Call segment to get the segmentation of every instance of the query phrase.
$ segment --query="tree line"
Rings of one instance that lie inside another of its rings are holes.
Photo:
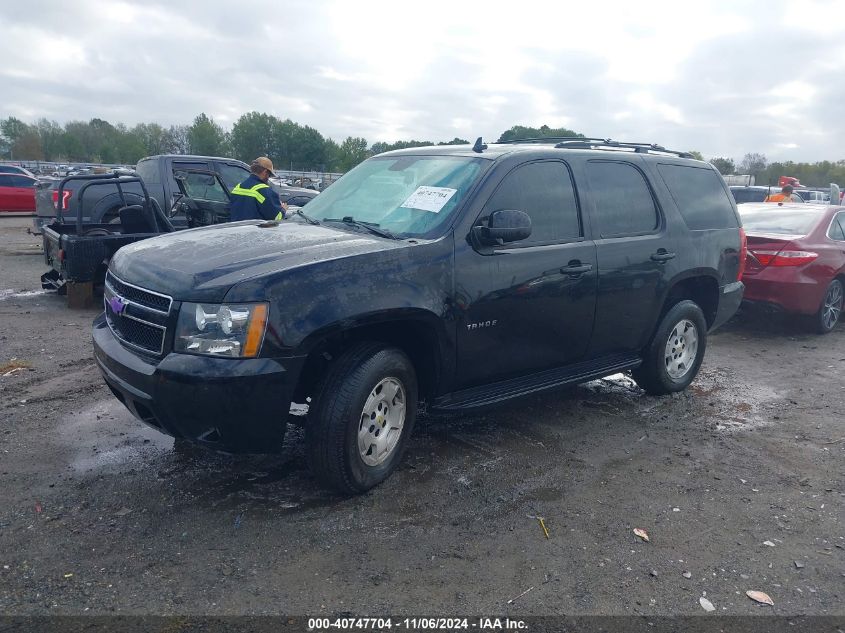
[[[758,153],[747,153],[737,165],[733,159],[725,158],[714,158],[709,161],[724,175],[733,174],[745,174],[754,175],[756,185],[777,185],[780,176],[787,176],[796,177],[802,185],[814,187],[826,187],[833,183],[845,186],[845,160],[831,161],[821,161],[813,163],[787,161],[769,163],[765,155]]]
[[[365,138],[351,136],[338,143],[314,128],[268,114],[253,111],[242,115],[228,131],[203,112],[189,125],[173,125],[165,127],[156,123],[142,123],[129,127],[121,123],[113,124],[97,117],[88,121],[71,121],[63,125],[45,118],[29,124],[13,116],[0,120],[0,158],[15,160],[41,160],[53,162],[79,162],[133,165],[144,156],[160,154],[190,154],[234,157],[247,162],[261,155],[269,156],[280,169],[345,172],[370,156],[391,150],[438,144],[442,145],[467,144],[468,140],[457,137],[449,141],[416,140],[368,143]],[[709,160],[723,174],[753,174],[758,184],[776,184],[780,175],[796,176],[801,183],[810,186],[826,186],[832,182],[845,184],[845,160],[812,163],[778,162],[769,163],[763,154],[748,152],[738,164],[731,158],[716,157]],[[534,127],[515,125],[501,134],[496,141],[501,142],[522,138],[579,137],[584,135],[566,128]],[[705,160],[699,152],[692,151],[694,157]]]
[[[350,136],[339,143],[324,136],[314,128],[261,112],[250,112],[241,116],[228,131],[203,112],[189,125],[173,125],[165,127],[156,123],[142,123],[129,127],[121,123],[113,124],[97,117],[88,121],[71,121],[63,125],[45,118],[29,124],[13,116],[0,120],[0,158],[14,160],[135,165],[141,157],[159,154],[189,154],[233,157],[248,162],[258,156],[267,155],[282,169],[345,172],[372,155],[392,150],[421,146],[468,144],[468,140],[456,137],[449,141],[416,140],[368,143],[365,138]],[[576,136],[575,132],[562,128],[514,126],[500,135],[500,141],[518,138],[549,136]]]

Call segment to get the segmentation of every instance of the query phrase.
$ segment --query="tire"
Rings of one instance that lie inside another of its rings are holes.
[[[676,304],[664,315],[650,343],[645,350],[643,356],[643,364],[632,372],[632,376],[639,386],[649,393],[655,395],[661,395],[684,390],[696,377],[704,357],[707,340],[707,326],[702,310],[694,301],[685,300]]]
[[[330,368],[311,406],[306,427],[306,451],[310,467],[316,478],[324,485],[346,495],[363,493],[386,479],[400,462],[413,429],[417,407],[417,382],[413,365],[405,354],[398,349],[375,343],[361,343],[347,350]],[[365,415],[373,423],[364,426]],[[394,432],[381,433],[393,425]]]
[[[841,316],[843,305],[843,283],[838,279],[833,279],[827,287],[822,303],[815,317],[815,328],[818,333],[825,334],[831,332],[839,321]]]

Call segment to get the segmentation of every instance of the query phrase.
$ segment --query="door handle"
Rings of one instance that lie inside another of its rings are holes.
[[[578,263],[574,263],[560,269],[561,273],[575,276],[576,275],[580,275],[590,271],[594,268],[592,264],[582,264]]]
[[[664,249],[661,249],[654,253],[650,256],[651,260],[658,262],[665,262],[672,259],[676,257],[676,253],[672,252],[668,252]]]

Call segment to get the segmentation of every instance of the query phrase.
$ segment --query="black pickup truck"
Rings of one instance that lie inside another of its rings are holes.
[[[385,479],[400,461],[423,401],[429,410],[461,411],[564,385],[627,371],[647,393],[660,394],[684,390],[696,376],[705,353],[708,332],[732,317],[742,299],[745,238],[734,202],[721,176],[711,165],[655,145],[565,138],[487,145],[417,148],[386,153],[363,162],[285,223],[248,221],[170,234],[124,247],[112,259],[106,281],[104,312],[93,324],[95,358],[108,386],[136,417],[166,434],[226,451],[280,451],[292,403],[309,404],[304,420],[308,458],[318,479],[345,494],[365,491]]]
[[[219,174],[229,191],[249,176],[248,165],[231,158],[185,155],[158,155],[140,159],[134,173],[117,173],[121,175],[140,177],[145,185],[148,196],[156,202],[160,209],[169,209],[173,203],[174,196],[180,192],[173,173],[186,170],[209,170]],[[34,233],[41,233],[42,227],[55,221],[57,211],[61,210],[65,222],[72,223],[76,221],[78,213],[78,191],[88,180],[84,178],[77,178],[66,183],[62,192],[60,205],[58,188],[61,181],[54,181],[53,186],[40,187],[36,192],[36,215],[33,220]],[[82,221],[87,224],[107,224],[118,219],[119,209],[127,204],[144,204],[144,193],[137,183],[127,183],[122,196],[113,188],[88,189],[82,214]],[[182,219],[176,218],[175,223],[178,228],[183,228]]]
[[[125,176],[110,174],[69,176],[62,180],[56,190],[58,198],[63,199],[63,193],[74,185],[79,207],[86,208],[89,195],[102,199],[115,195],[120,201],[115,218],[109,221],[85,222],[78,213],[72,222],[59,212],[53,222],[42,227],[42,238],[45,262],[51,268],[41,276],[42,288],[58,290],[62,294],[67,294],[69,307],[86,307],[92,303],[95,289],[103,282],[109,261],[116,252],[125,245],[184,228],[193,228],[229,221],[230,194],[219,173],[209,169],[175,169],[171,177],[178,186],[171,196],[171,204],[166,212],[148,192],[147,186],[137,175]],[[140,204],[135,204],[135,197],[129,192],[134,189],[140,191]]]

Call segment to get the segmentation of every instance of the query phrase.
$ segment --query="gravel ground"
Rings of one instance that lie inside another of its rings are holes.
[[[301,449],[301,431],[291,430],[283,454],[271,458],[176,452],[172,440],[137,422],[107,391],[92,361],[89,328],[96,311],[69,311],[59,296],[39,293],[40,239],[26,234],[26,219],[0,218],[0,401],[0,612],[7,614],[324,614],[335,613],[696,615],[704,613],[698,598],[706,596],[719,614],[845,615],[845,424],[845,327],[819,338],[791,320],[741,316],[712,336],[701,375],[685,394],[650,398],[623,375],[533,397],[471,416],[422,418],[398,473],[364,496],[344,500],[322,491],[308,473]],[[768,592],[775,607],[757,605],[745,596],[748,589]],[[633,535],[635,527],[648,531],[649,543]]]

